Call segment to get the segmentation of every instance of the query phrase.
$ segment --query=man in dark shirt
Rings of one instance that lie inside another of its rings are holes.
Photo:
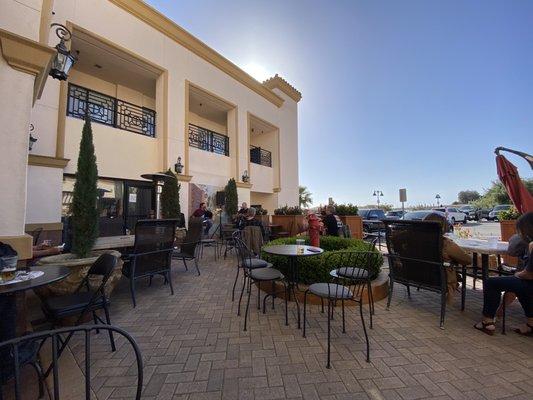
[[[211,228],[213,224],[213,219],[212,221],[213,214],[208,210],[207,209],[206,203],[202,202],[201,204],[200,202],[198,209],[196,209],[192,215],[194,217],[201,218],[203,219],[204,231],[204,235],[208,235]]]
[[[246,202],[243,202],[240,209],[239,208],[238,214],[246,215],[249,209]]]
[[[327,235],[332,236],[339,236],[339,228],[343,225],[340,219],[335,213],[335,208],[332,206],[328,206],[326,210],[326,214],[323,220],[324,225],[327,231]]]

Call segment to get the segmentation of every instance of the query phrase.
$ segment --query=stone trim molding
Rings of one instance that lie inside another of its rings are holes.
[[[31,232],[42,227],[43,231],[59,231],[63,230],[63,223],[59,222],[55,222],[51,223],[29,223],[25,224],[25,231],[27,232]]]
[[[176,174],[178,181],[183,182],[190,182],[193,177],[193,176],[190,175]]]
[[[140,0],[108,0],[112,3],[141,20],[147,24],[160,32],[235,79],[278,107],[281,107],[284,101],[282,98],[256,80],[236,65],[198,39],[164,15],[152,7]]]
[[[58,168],[65,168],[70,160],[64,158],[54,157],[39,155],[29,154],[28,159],[28,165],[45,167]]]
[[[296,102],[300,101],[303,95],[295,87],[291,85],[284,79],[277,74],[275,76],[268,79],[263,82],[264,86],[270,89],[276,88],[280,90]]]
[[[253,184],[244,182],[236,182],[236,186],[239,188],[243,188],[250,189],[252,188]]]
[[[13,236],[0,236],[0,242],[6,243],[13,247],[13,249],[17,251],[19,260],[25,260],[33,258],[33,236],[26,234],[21,235]]]

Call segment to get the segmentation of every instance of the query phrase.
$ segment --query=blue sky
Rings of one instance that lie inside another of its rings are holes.
[[[277,72],[302,92],[303,98],[299,105],[299,154],[300,182],[312,191],[315,204],[324,203],[331,195],[337,203],[352,202],[359,205],[373,203],[373,189],[382,189],[384,202],[398,205],[398,188],[407,187],[409,205],[433,203],[438,192],[446,204],[455,201],[459,190],[472,189],[482,192],[497,175],[492,149],[500,145],[533,153],[533,1],[521,0],[487,1],[450,0],[442,1],[373,1],[187,0],[176,1],[148,0],[151,4],[210,46],[260,80]],[[531,171],[523,160],[511,157],[524,177],[531,177]]]

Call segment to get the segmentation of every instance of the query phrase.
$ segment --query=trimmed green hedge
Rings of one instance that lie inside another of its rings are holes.
[[[325,250],[321,255],[298,258],[298,262],[300,277],[300,282],[307,284],[331,281],[330,271],[341,266],[337,264],[336,258],[333,254],[337,254],[346,251],[371,251],[371,245],[359,239],[355,239],[329,236],[321,236],[320,243],[320,247]],[[274,264],[274,266],[287,275],[289,262],[287,257],[272,255],[262,252],[261,257],[265,260]],[[375,264],[371,266],[370,271],[373,280],[379,273],[383,262],[383,258],[377,250],[373,250],[380,255],[378,256]],[[275,239],[265,245],[296,244],[296,237]],[[298,237],[298,239],[304,239],[306,244],[309,244],[309,237]]]

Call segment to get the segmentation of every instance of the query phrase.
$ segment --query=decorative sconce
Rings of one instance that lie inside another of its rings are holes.
[[[56,23],[52,23],[51,28],[56,26],[55,33],[61,41],[55,46],[57,53],[53,60],[49,75],[58,80],[65,80],[68,78],[68,74],[71,68],[78,59],[77,55],[72,54],[67,48],[65,43],[71,40],[72,34],[64,25]]]
[[[181,157],[179,157],[178,156],[177,161],[174,166],[174,171],[175,169],[176,174],[181,174],[183,171],[184,166],[183,165],[181,162]]]
[[[250,178],[249,174],[248,176],[248,171],[246,170],[244,170],[242,177],[242,182],[247,183],[249,182]]]
[[[34,125],[32,124],[30,124],[29,145],[29,150],[31,153],[34,144],[38,139],[33,136],[32,133],[34,130]]]

